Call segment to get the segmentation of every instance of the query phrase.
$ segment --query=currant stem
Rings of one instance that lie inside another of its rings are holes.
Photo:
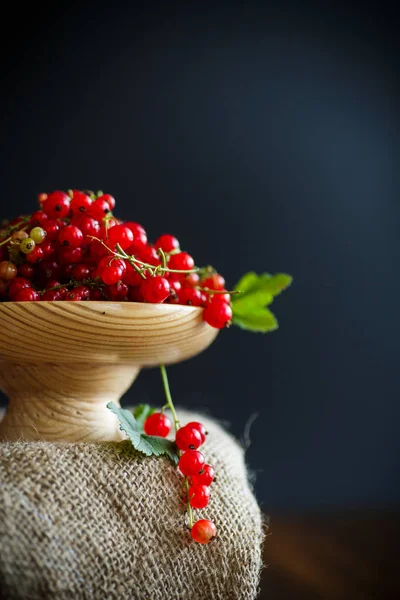
[[[175,432],[180,428],[180,424],[176,412],[172,399],[166,369],[164,365],[160,365],[160,369],[162,377],[163,384],[168,406],[171,411],[173,417],[175,428]]]
[[[190,529],[192,529],[194,523],[194,519],[193,512],[190,502],[189,497],[188,497],[187,508],[188,509],[189,521]],[[185,484],[187,495],[188,495],[189,491],[189,482],[188,477],[185,477]]]

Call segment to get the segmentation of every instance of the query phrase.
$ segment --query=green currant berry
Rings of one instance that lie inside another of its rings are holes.
[[[36,246],[35,242],[32,238],[28,237],[28,238],[23,239],[20,244],[20,250],[25,254],[29,254],[33,252]]]
[[[37,244],[39,244],[44,241],[45,238],[47,234],[45,230],[41,227],[37,226],[39,227],[34,227],[30,232],[30,238]]]

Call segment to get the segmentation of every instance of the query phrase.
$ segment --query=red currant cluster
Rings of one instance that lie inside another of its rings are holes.
[[[66,193],[61,191],[39,195],[40,209],[30,215],[23,215],[0,228],[0,301],[63,301],[103,300],[185,304],[204,308],[204,320],[212,326],[220,329],[230,324],[232,313],[229,294],[225,288],[224,278],[209,267],[198,270],[192,257],[187,252],[181,251],[179,241],[170,234],[161,235],[153,244],[149,243],[145,229],[138,223],[121,221],[112,214],[116,200],[109,194],[70,190]]]
[[[202,453],[197,450],[206,441],[206,432],[204,426],[198,422],[191,422],[184,426],[177,428],[175,442],[181,453],[178,467],[181,473],[185,476],[186,496],[188,505],[192,538],[198,543],[205,544],[217,535],[215,524],[211,521],[203,519],[193,523],[192,509],[203,509],[208,505],[210,496],[210,486],[214,479],[214,470],[212,466],[205,463],[205,459]],[[147,435],[165,437],[169,434],[171,427],[171,420],[162,412],[158,412],[148,416],[144,424],[144,430]]]

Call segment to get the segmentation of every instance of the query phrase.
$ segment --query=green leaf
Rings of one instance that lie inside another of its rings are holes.
[[[120,429],[127,434],[134,448],[138,451],[148,456],[154,455],[156,456],[167,455],[177,465],[179,458],[176,446],[173,442],[164,438],[143,434],[141,426],[139,424],[143,414],[147,408],[138,410],[141,407],[135,407],[139,416],[139,423],[135,418],[134,414],[130,411],[117,406],[114,402],[107,403],[107,408],[113,412],[118,418],[120,425]],[[141,405],[145,407],[148,405]]]
[[[242,293],[232,296],[233,323],[244,329],[257,332],[265,332],[272,331],[278,328],[278,324],[276,319],[272,312],[266,308],[273,302],[274,297],[278,295],[292,283],[292,276],[286,274],[280,273],[273,275],[266,273],[258,275],[254,272],[249,272],[242,277],[235,287],[235,291],[241,291]]]
[[[266,308],[255,308],[246,312],[234,311],[232,320],[233,324],[239,326],[240,328],[254,332],[259,332],[264,333],[276,330],[278,327],[278,323],[276,318],[270,310]]]
[[[133,415],[136,421],[138,427],[140,431],[143,431],[144,423],[148,416],[149,416],[157,411],[148,404],[140,404],[133,409]]]

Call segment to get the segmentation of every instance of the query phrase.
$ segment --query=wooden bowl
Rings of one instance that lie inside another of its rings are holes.
[[[211,344],[218,332],[203,321],[201,308],[178,305],[150,304],[140,303],[90,302],[0,302],[0,387],[7,395],[10,401],[6,415],[0,425],[0,439],[16,440],[91,441],[116,440],[123,439],[116,418],[105,406],[111,400],[117,404],[137,376],[141,367],[176,363],[198,354]]]

